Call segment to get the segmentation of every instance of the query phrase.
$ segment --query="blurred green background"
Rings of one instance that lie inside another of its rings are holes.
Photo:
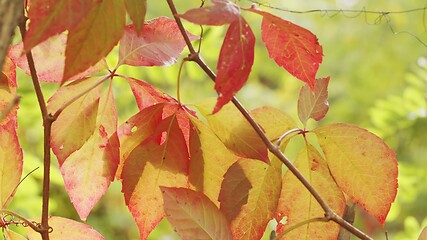
[[[399,188],[396,201],[393,205],[384,229],[363,211],[357,211],[357,225],[377,239],[386,239],[385,231],[390,239],[416,239],[422,227],[427,226],[427,132],[426,109],[427,83],[427,45],[425,11],[389,15],[325,12],[295,14],[280,10],[260,7],[302,26],[316,34],[324,50],[324,59],[318,77],[331,76],[329,89],[330,99],[330,109],[326,118],[319,123],[310,122],[310,127],[335,122],[353,123],[370,130],[382,137],[397,152],[399,163]],[[248,82],[237,96],[250,109],[264,105],[270,105],[281,109],[297,119],[296,105],[298,93],[302,83],[291,76],[269,59],[260,37],[260,17],[244,11],[244,15],[257,37],[255,63]],[[35,95],[29,77],[18,71],[18,93],[22,98],[18,117],[20,141],[24,151],[24,175],[37,167],[42,167],[42,123]],[[96,206],[86,221],[108,239],[138,239],[139,235],[135,224],[125,205],[119,182],[114,182],[107,193]],[[275,8],[298,10],[325,9],[342,9],[386,11],[400,11],[424,7],[426,3],[420,0],[371,1],[353,0],[265,0],[261,2]],[[41,211],[41,187],[42,169],[38,169],[22,182],[11,205],[12,210],[30,218],[37,218]],[[207,97],[214,97],[213,84],[194,63],[185,63],[182,74],[181,92],[183,102],[190,104]],[[153,67],[139,68],[122,66],[119,72],[148,82],[176,97],[176,83],[179,64],[169,67]],[[79,219],[63,187],[62,179],[55,159],[52,169],[52,189],[50,214]],[[205,27],[201,55],[214,70],[226,27]],[[121,123],[137,111],[129,89],[125,82],[118,79],[114,82],[116,99]],[[163,16],[171,17],[165,1],[148,1],[147,19]],[[157,229],[150,235],[150,239],[179,239],[167,222],[163,221]],[[201,5],[199,0],[176,1],[179,12]],[[47,99],[57,89],[58,85],[42,84]],[[111,67],[116,65],[118,52],[115,48],[107,59]],[[200,27],[185,22],[187,29],[194,34],[199,34]],[[248,8],[252,2],[241,0],[237,3]]]

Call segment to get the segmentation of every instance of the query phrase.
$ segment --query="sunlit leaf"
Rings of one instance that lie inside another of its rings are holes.
[[[252,127],[236,108],[230,104],[224,106],[220,111],[215,114],[211,114],[215,103],[213,99],[207,99],[202,102],[198,103],[197,107],[202,114],[207,120],[211,128],[214,132],[225,145],[236,154],[241,157],[257,159],[268,162],[268,156],[267,149],[265,145]]]
[[[161,187],[164,201],[164,208],[168,219],[175,228],[179,235],[184,239],[213,239],[230,240],[232,239],[230,230],[226,219],[213,202],[202,193],[183,188],[173,188]]]
[[[163,204],[161,192],[159,186],[178,187],[188,187],[189,154],[185,138],[177,119],[177,112],[182,111],[182,109],[175,105],[175,113],[168,114],[158,125],[155,130],[155,134],[146,139],[132,151],[125,160],[121,176],[123,185],[122,192],[124,193],[126,204],[135,220],[140,232],[140,238],[145,239],[165,215],[163,208]],[[140,127],[152,127],[148,124]]]
[[[189,180],[196,190],[202,192],[215,204],[219,207],[218,197],[223,179],[224,174],[233,163],[237,161],[237,156],[228,150],[221,141],[207,125],[201,121],[191,116],[191,123],[195,128],[195,130],[191,132],[190,139],[190,153],[191,159],[189,176]]]
[[[254,58],[255,37],[251,29],[244,19],[242,17],[230,24],[223,42],[217,66],[217,77],[215,83],[215,89],[219,94],[218,101],[214,109],[214,113],[218,112],[221,108],[233,98],[236,93],[240,90],[247,80],[253,64]]]
[[[3,235],[4,235],[6,240],[24,240],[28,239],[23,236],[7,228],[6,227],[4,231],[3,229]]]
[[[187,20],[193,23],[201,25],[215,25],[217,26],[231,23],[237,20],[240,16],[240,10],[239,6],[232,2],[228,0],[210,0],[215,5],[199,8],[191,9],[183,14],[178,15],[179,17]]]
[[[17,185],[18,185],[21,177],[23,164],[23,154],[18,140],[17,131],[17,108],[15,105],[3,119],[0,119],[0,197],[0,204],[1,208],[6,208],[12,199],[15,193]],[[15,69],[15,65],[6,56],[4,65],[0,75],[0,113],[7,111],[8,106],[16,94],[16,86],[17,88]]]
[[[282,180],[282,189],[278,206],[276,219],[279,223],[286,216],[286,223],[278,233],[303,221],[318,217],[323,217],[325,213],[316,200],[295,176],[295,175],[288,170]],[[344,196],[331,176],[326,162],[315,148],[308,144],[299,154],[294,163],[297,168],[332,209],[339,215],[343,215],[346,202]],[[333,222],[313,222],[298,228],[284,235],[283,239],[336,239],[339,231],[339,225]]]
[[[277,64],[285,69],[295,77],[307,83],[312,90],[314,90],[316,74],[323,57],[322,48],[319,44],[316,36],[308,30],[290,22],[273,15],[272,14],[251,8],[249,10],[263,16],[261,30],[262,28],[262,39],[266,46],[269,53],[270,58],[274,59]]]
[[[135,66],[169,66],[175,63],[186,44],[175,21],[165,17],[158,17],[160,18],[153,19],[145,23],[143,29],[144,29],[139,35],[137,32],[134,25],[127,25],[123,36],[120,42],[119,55],[119,65],[124,64]],[[198,37],[188,32],[187,33],[192,40],[197,39]]]
[[[144,23],[147,7],[147,0],[125,0],[126,9],[135,26],[138,33],[141,32]]]
[[[305,125],[308,119],[312,118],[317,121],[319,121],[324,118],[329,108],[328,99],[328,89],[329,77],[317,79],[317,82],[315,86],[314,92],[310,89],[308,85],[303,86],[300,91],[298,101],[298,115],[301,122]]]
[[[67,39],[67,35],[63,34],[52,37],[33,48],[31,52],[33,56],[35,66],[39,80],[45,82],[61,82],[63,78],[65,59],[65,51]],[[26,55],[23,55],[23,44],[20,43],[11,47],[8,54],[17,66],[24,70],[27,75],[31,75]],[[71,77],[67,80],[73,80],[85,77],[106,68],[104,60],[100,61],[83,72],[78,73],[74,76]]]
[[[219,198],[220,204],[220,209],[225,215],[230,224],[233,237],[233,239],[260,239],[264,232],[267,224],[275,215],[281,187],[281,171],[261,161],[252,159],[241,159],[231,166],[225,175]]]
[[[122,36],[125,23],[125,10],[124,1],[110,0],[103,0],[100,4],[90,10],[86,17],[81,20],[78,25],[70,30],[68,35],[67,46],[65,52],[65,68],[62,82],[77,74],[84,71],[91,66],[94,65],[107,55],[116,44]]]
[[[250,111],[250,113],[252,116],[260,126],[269,140],[272,141],[276,140],[287,131],[292,129],[297,128],[297,125],[289,115],[283,111],[269,106],[263,106]]]
[[[352,200],[360,205],[369,213],[375,216],[381,224],[384,224],[387,215],[396,196],[398,183],[397,178],[398,171],[397,166],[397,161],[395,152],[386,145],[383,140],[366,130],[350,124],[333,124],[315,129],[314,132],[317,136],[321,147],[325,155],[331,173],[338,185]]]
[[[75,239],[84,240],[104,240],[104,237],[91,227],[85,224],[69,219],[55,216],[51,216],[48,220],[49,226],[54,230],[49,234],[49,238],[54,240],[58,239],[65,240],[77,240]],[[35,231],[28,227],[24,228],[30,240],[40,240],[42,239],[39,233]]]
[[[152,85],[144,81],[135,79],[133,78],[127,78],[127,81],[130,86],[133,93],[135,97],[135,99],[139,109],[141,110],[145,108],[153,105],[159,103],[177,102],[177,101],[168,95],[157,89]]]
[[[100,3],[100,1],[90,0],[32,0],[29,7],[28,15],[30,22],[28,27],[28,31],[25,37],[25,50],[28,51],[38,44],[55,35],[71,29],[79,23],[93,7],[97,7]]]

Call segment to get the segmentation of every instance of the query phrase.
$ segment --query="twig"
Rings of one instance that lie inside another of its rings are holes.
[[[50,175],[51,155],[50,148],[51,128],[52,124],[55,120],[52,116],[48,114],[46,104],[44,97],[37,74],[33,58],[31,51],[28,51],[26,54],[27,59],[30,70],[32,80],[35,90],[39,105],[42,115],[44,131],[44,163],[43,182],[42,205],[42,209],[41,226],[38,232],[40,233],[43,240],[49,240],[49,233],[50,229],[48,223],[49,198],[50,192]],[[26,17],[24,16],[19,24],[20,32],[23,40],[25,39],[26,31]]]
[[[38,232],[40,232],[40,228],[32,222],[24,217],[14,212],[4,209],[0,209],[0,213],[6,214],[20,219],[21,220],[35,231]]]
[[[276,143],[276,147],[279,148],[280,148],[280,146],[282,142],[286,137],[292,133],[297,132],[301,132],[305,131],[299,128],[295,128],[293,129],[292,129],[286,132],[280,136]]]
[[[353,234],[361,239],[373,239],[344,220],[329,207],[327,203],[323,200],[319,194],[302,174],[282,152],[267,138],[262,129],[254,120],[249,113],[237,99],[236,97],[233,97],[232,102],[250,124],[257,133],[272,154],[274,154],[297,178],[313,196],[325,212],[325,217],[328,221],[331,220],[335,222]],[[177,10],[172,0],[167,0],[170,9],[190,52],[189,59],[197,63],[214,82],[216,79],[216,74],[208,67],[195,50],[184,28],[180,18],[177,17]]]

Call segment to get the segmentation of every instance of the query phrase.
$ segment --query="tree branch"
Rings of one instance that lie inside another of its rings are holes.
[[[272,154],[274,154],[299,180],[317,201],[325,212],[325,217],[328,221],[331,220],[337,223],[341,226],[346,229],[354,235],[362,239],[368,240],[373,239],[347,222],[332,210],[308,181],[292,163],[280,150],[280,148],[276,147],[267,137],[260,126],[255,121],[248,112],[238,100],[236,97],[233,97],[232,102],[250,124],[262,140]],[[195,50],[184,28],[180,18],[176,16],[178,14],[175,6],[172,0],[166,0],[177,24],[190,52],[189,56],[189,60],[195,61],[214,82],[216,79],[216,75],[206,64]]]
[[[52,116],[48,114],[46,104],[44,97],[37,74],[31,50],[26,55],[28,63],[30,70],[32,80],[35,90],[41,112],[43,121],[44,131],[44,160],[43,185],[43,189],[41,226],[38,232],[40,233],[43,240],[49,240],[49,234],[50,228],[48,224],[49,210],[50,181],[51,149],[50,141],[51,135],[51,128],[52,124],[55,120]],[[23,40],[25,39],[26,31],[26,17],[23,17],[19,24],[20,32]]]

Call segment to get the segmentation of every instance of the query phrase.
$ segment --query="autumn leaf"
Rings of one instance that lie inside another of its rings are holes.
[[[91,210],[103,194],[104,195],[114,178],[119,161],[119,141],[116,132],[117,114],[112,93],[111,85],[100,98],[99,93],[101,85],[78,99],[62,111],[57,120],[52,127],[52,148],[60,164],[60,169],[64,179],[65,187],[73,204],[82,220],[86,219]],[[88,88],[81,86],[86,84],[90,81],[96,83],[98,79],[95,78],[95,81],[91,79],[84,81],[75,82],[60,89],[51,99],[50,104],[48,109],[54,109],[62,103],[70,93],[74,93],[78,90],[83,91]],[[80,138],[69,138],[73,134],[80,134]],[[74,122],[70,120],[74,118]]]
[[[158,103],[177,103],[177,101],[168,95],[157,89],[150,84],[144,81],[131,78],[126,78],[127,81],[135,97],[135,99],[139,109],[142,110],[147,107],[151,106]]]
[[[230,150],[240,157],[259,159],[265,162],[268,162],[268,153],[267,148],[255,131],[252,127],[236,108],[230,104],[224,106],[220,111],[215,114],[211,114],[215,104],[214,99],[207,99],[195,105],[208,122],[210,127],[212,130],[224,144]]]
[[[241,16],[239,19],[231,23],[227,31],[220,53],[217,66],[217,75],[215,83],[215,89],[219,94],[218,101],[213,111],[214,114],[222,108],[222,106],[229,102],[242,87],[247,80],[253,64],[254,58],[255,37],[251,29],[244,19]]]
[[[250,113],[254,120],[259,124],[267,138],[271,141],[275,141],[281,136],[288,131],[297,127],[296,123],[293,120],[288,114],[281,110],[268,106],[264,106],[252,110]]]
[[[279,235],[284,230],[306,220],[318,217],[323,217],[325,213],[324,211],[315,199],[296,177],[293,173],[287,171],[282,180],[282,189],[278,205],[276,218],[279,223],[286,216],[286,224],[278,230]],[[336,184],[334,180],[331,176],[326,162],[315,148],[308,144],[299,154],[294,164],[303,175],[326,202],[338,215],[343,216],[345,205],[345,198],[341,191]],[[293,230],[280,239],[336,239],[340,229],[339,225],[333,222],[312,222]]]
[[[275,215],[281,187],[281,171],[271,166],[264,162],[252,159],[240,159],[230,167],[224,177],[219,197],[220,205],[220,209],[225,215],[230,224],[233,239],[260,239],[264,232],[267,224]]]
[[[178,234],[184,239],[213,239],[230,240],[232,239],[230,230],[226,219],[214,203],[209,200],[206,196],[199,192],[183,188],[173,188],[161,187],[164,201],[164,208],[168,219],[175,228]]]
[[[223,179],[224,175],[228,169],[238,158],[228,149],[208,126],[200,120],[190,115],[189,115],[191,122],[195,129],[191,131],[190,140],[190,152],[191,160],[189,172],[189,180],[196,190],[203,193],[215,204],[219,207],[218,197]]]
[[[99,7],[100,1],[90,0],[32,0],[29,7],[28,16],[30,21],[24,42],[26,52],[30,50],[37,45],[42,42],[53,36],[63,32],[66,30],[71,30],[87,15],[92,8]]]
[[[266,12],[252,8],[246,10],[262,15],[263,17],[261,29],[262,29],[262,39],[265,44],[271,58],[280,66],[286,69],[292,75],[308,84],[310,88],[314,91],[316,74],[323,57],[322,48],[316,36],[308,30],[290,22]]]
[[[165,215],[163,208],[162,195],[159,186],[176,187],[184,187],[188,188],[188,181],[189,157],[187,145],[182,129],[178,122],[177,116],[179,111],[183,111],[178,105],[164,104],[164,108],[168,106],[175,108],[175,112],[165,110],[168,115],[164,116],[163,120],[155,127],[154,134],[147,138],[140,144],[134,148],[125,160],[121,176],[122,182],[122,192],[124,193],[126,204],[135,220],[139,229],[141,239],[146,239],[149,234]],[[148,130],[140,129],[143,127],[153,127],[148,124],[141,126],[138,130],[143,132]],[[154,109],[157,105],[152,106]],[[151,108],[146,108],[147,111]]]
[[[427,240],[427,227],[424,227],[418,239],[419,240]]]
[[[393,150],[386,145],[383,140],[366,130],[353,125],[340,123],[321,127],[314,130],[318,138],[319,143],[325,155],[331,173],[340,188],[355,202],[361,206],[369,213],[375,216],[380,223],[384,224],[387,215],[396,196],[398,184],[397,179],[398,172],[396,155]]]
[[[138,33],[140,33],[143,27],[147,8],[147,4],[146,1],[148,0],[125,0],[126,9],[135,26]]]
[[[8,111],[7,108],[16,93],[16,89],[17,85],[16,80],[15,65],[6,57],[0,77],[0,113],[5,115],[0,121],[0,201],[0,205],[3,209],[8,206],[14,195],[22,174],[23,160],[23,154],[18,140],[17,131],[17,106],[13,107],[8,113],[2,111]]]
[[[49,235],[50,239],[73,240],[79,239],[80,240],[104,240],[104,237],[91,227],[85,224],[69,219],[55,216],[51,216],[48,220],[48,225],[54,230]],[[41,240],[40,233],[36,232],[32,229],[27,227],[28,228],[24,228],[30,240]]]
[[[23,236],[11,230],[6,227],[7,228],[2,229],[3,233],[3,237],[4,236],[6,240],[26,240],[28,239]]]
[[[125,64],[133,66],[169,66],[175,63],[186,44],[175,21],[165,17],[159,17],[144,24],[144,30],[139,35],[137,32],[134,25],[127,25],[125,28],[124,34],[120,42],[119,55],[119,64],[117,65]],[[188,32],[187,33],[191,40],[197,39],[198,37]]]
[[[65,62],[65,51],[67,39],[67,35],[63,34],[52,37],[33,48],[31,52],[33,56],[35,66],[39,80],[43,82],[61,82],[63,78]],[[24,70],[27,75],[31,75],[26,55],[23,55],[23,43],[20,43],[13,46],[9,49],[8,55],[17,66]],[[106,64],[104,58],[100,61],[83,72],[80,72],[66,80],[69,81],[83,78],[106,68]]]
[[[329,77],[317,79],[317,82],[315,86],[314,92],[310,89],[308,85],[303,86],[300,91],[298,101],[298,114],[299,118],[305,126],[307,121],[310,117],[311,118],[317,121],[319,121],[324,118],[329,109],[328,98],[328,89]]]
[[[234,3],[228,0],[210,0],[215,5],[199,8],[191,9],[183,14],[176,15],[179,17],[187,20],[193,23],[201,25],[211,25],[218,26],[231,23],[239,19],[240,15],[240,7]]]
[[[80,20],[79,24],[77,25],[69,31],[65,53],[65,67],[62,82],[94,65],[107,55],[111,50],[115,46],[122,36],[125,23],[125,7],[123,1],[111,0],[103,0],[100,4],[90,10],[86,17]]]

